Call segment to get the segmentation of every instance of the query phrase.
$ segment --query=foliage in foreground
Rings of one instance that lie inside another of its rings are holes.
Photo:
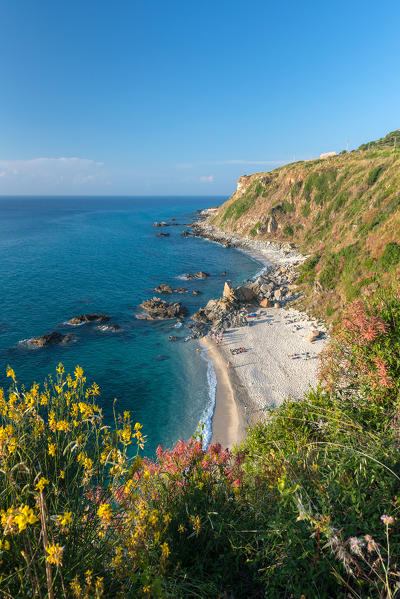
[[[140,425],[131,423],[128,412],[115,420],[115,427],[104,427],[100,409],[94,404],[97,386],[87,388],[82,370],[78,366],[73,377],[65,376],[60,364],[55,381],[47,381],[42,389],[19,390],[12,370],[7,371],[13,383],[8,396],[1,397],[0,458],[0,503],[1,529],[0,597],[13,597],[109,597],[231,597],[235,598],[280,597],[329,598],[333,597],[394,598],[400,582],[400,532],[399,528],[400,484],[398,417],[400,358],[400,298],[389,292],[384,298],[354,304],[343,319],[321,363],[323,384],[299,401],[287,401],[249,431],[248,437],[233,455],[216,444],[204,452],[199,439],[178,443],[172,451],[159,448],[155,460],[142,459],[138,454],[144,443]]]

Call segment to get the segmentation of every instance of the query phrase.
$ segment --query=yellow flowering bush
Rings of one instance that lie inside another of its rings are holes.
[[[139,541],[143,536],[143,527],[147,526],[147,514],[143,508],[136,508],[134,485],[130,476],[140,462],[138,453],[145,443],[140,424],[132,423],[129,412],[116,419],[115,429],[104,425],[101,409],[95,402],[100,390],[95,383],[87,387],[82,367],[77,366],[73,376],[66,374],[61,363],[54,379],[50,377],[41,388],[35,383],[29,390],[18,386],[16,375],[10,366],[6,371],[12,385],[7,393],[0,389],[0,555],[0,596],[9,597],[78,597],[122,596],[134,589],[135,584],[125,576],[119,577],[118,560],[126,562],[125,547],[119,557],[120,539],[123,527],[134,537],[134,528],[139,521],[135,543],[128,541],[131,547],[143,548]],[[153,536],[165,525],[153,517],[149,525]],[[129,569],[131,575],[133,558],[139,563],[133,553]],[[129,489],[130,503],[124,489]],[[131,450],[135,442],[136,452]],[[128,446],[132,455],[128,458]]]

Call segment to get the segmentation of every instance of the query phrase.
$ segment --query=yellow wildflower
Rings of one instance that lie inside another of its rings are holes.
[[[190,519],[192,525],[194,530],[198,535],[201,529],[201,524],[200,519],[198,515],[194,516],[191,516]]]
[[[102,596],[104,592],[103,577],[98,577],[97,575],[95,585],[95,589],[96,597],[100,597]]]
[[[112,512],[109,504],[107,503],[102,503],[99,507],[97,511],[97,512],[98,517],[104,522],[108,522],[107,523],[111,521]]]
[[[161,546],[162,556],[162,558],[166,559],[170,554],[170,550],[168,545],[165,541]]]
[[[178,527],[178,531],[179,533],[183,533],[185,530],[183,525],[181,523]]]
[[[57,543],[53,544],[50,544],[46,546],[46,551],[48,555],[46,557],[46,561],[51,564],[54,564],[58,566],[62,565],[62,557],[64,549],[63,547],[62,547]]]
[[[10,550],[10,544],[8,540],[2,540],[1,538],[0,543],[0,551],[6,551]]]
[[[43,491],[45,486],[49,484],[49,480],[43,477],[41,477],[35,487],[39,492],[41,492]]]
[[[81,597],[82,592],[82,588],[78,580],[78,576],[76,575],[70,585],[73,595],[76,599],[80,599]]]
[[[65,477],[65,471],[63,470],[61,470],[59,476],[60,479],[64,479]]]
[[[146,585],[142,587],[142,592],[146,594],[149,594],[151,590],[150,585]]]
[[[75,369],[75,370],[74,374],[76,379],[81,379],[83,375],[83,370],[78,364]]]
[[[16,510],[16,514],[14,518],[15,524],[19,525],[18,526],[18,532],[21,532],[26,529],[28,524],[33,524],[39,520],[35,515],[32,509],[27,505],[22,505]]]
[[[60,362],[56,368],[57,373],[61,375],[65,372],[63,364]]]
[[[49,443],[48,446],[48,452],[50,456],[55,456],[56,451],[57,447],[57,445],[53,443]]]
[[[70,427],[68,422],[65,420],[61,420],[56,423],[56,430],[64,432],[66,432],[68,431]]]
[[[7,368],[6,373],[7,377],[11,377],[14,383],[16,383],[16,378],[14,370],[9,366],[7,366]]]
[[[57,424],[55,418],[55,414],[54,410],[51,410],[51,413],[50,411],[48,421],[49,427],[53,432],[56,432],[57,428]]]
[[[69,511],[68,512],[64,512],[64,514],[62,515],[58,515],[56,519],[56,521],[59,526],[66,527],[71,524],[72,524],[72,513],[73,512]]]

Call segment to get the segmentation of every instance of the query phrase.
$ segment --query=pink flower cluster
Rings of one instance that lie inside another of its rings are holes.
[[[372,314],[368,314],[364,303],[360,300],[357,300],[351,304],[342,322],[344,331],[351,334],[351,336],[359,345],[365,345],[379,337],[387,333],[388,325],[379,316]]]

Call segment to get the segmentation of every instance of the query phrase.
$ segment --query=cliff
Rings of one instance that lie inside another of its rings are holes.
[[[294,242],[309,258],[302,267],[299,281],[305,293],[307,307],[325,318],[332,317],[337,309],[363,292],[397,280],[400,273],[400,129],[379,140],[363,144],[359,149],[328,158],[291,163],[270,172],[264,172],[240,177],[236,191],[211,219],[212,223],[223,230],[243,236],[248,235],[257,239]]]

